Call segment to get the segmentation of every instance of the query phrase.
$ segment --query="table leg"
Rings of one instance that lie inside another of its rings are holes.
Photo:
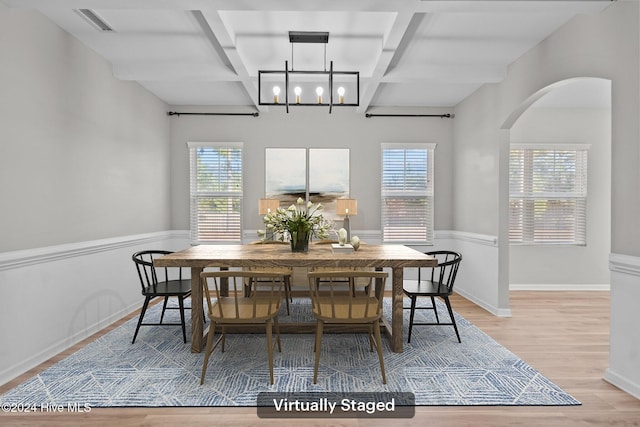
[[[191,353],[200,353],[203,347],[204,339],[203,322],[204,324],[203,313],[203,293],[200,278],[200,274],[204,269],[200,267],[192,267],[191,270]]]
[[[403,351],[403,268],[392,268],[392,307],[391,340],[391,347],[393,352],[399,353]]]

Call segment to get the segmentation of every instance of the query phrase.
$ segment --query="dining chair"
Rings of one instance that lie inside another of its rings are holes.
[[[232,326],[258,324],[264,324],[265,328],[270,375],[270,383],[274,384],[273,363],[273,332],[275,328],[275,342],[280,353],[281,349],[278,315],[281,306],[283,292],[285,285],[283,275],[273,271],[245,270],[239,271],[205,271],[201,273],[201,279],[204,296],[207,302],[207,312],[210,322],[201,377],[201,386],[204,382],[210,355],[220,343],[224,353],[227,331],[227,327]],[[216,327],[220,327],[221,335],[214,345],[214,339]]]
[[[289,267],[245,267],[244,269],[251,271],[254,270],[266,271],[276,273],[284,277],[284,291],[287,315],[290,315],[290,302],[293,302],[291,285],[293,274],[293,268]],[[268,245],[272,244],[279,245],[285,245],[289,246],[289,242],[278,240],[259,240],[248,243],[252,245],[264,244]]]
[[[380,328],[380,321],[382,314],[382,299],[387,276],[386,272],[378,271],[344,270],[329,271],[323,270],[308,272],[309,286],[313,313],[316,318],[315,353],[315,360],[313,384],[317,383],[322,338],[325,325],[341,325],[347,330],[357,332],[366,325],[371,350],[376,349],[379,360],[383,383],[386,384],[386,375],[384,365]]]
[[[462,258],[462,254],[452,251],[432,251],[425,254],[435,257],[438,261],[438,265],[434,267],[422,268],[418,268],[418,277],[417,281],[411,281],[405,280],[403,284],[403,291],[406,296],[410,298],[411,302],[410,306],[402,308],[410,310],[410,316],[408,336],[408,344],[411,340],[413,326],[437,325],[442,326],[453,326],[459,343],[461,340],[449,298],[453,291],[455,280]],[[435,315],[436,322],[414,322],[415,310],[433,310]],[[441,322],[439,317],[435,300],[436,296],[440,298],[445,302],[448,312],[450,318],[450,322]],[[416,306],[416,302],[419,297],[429,297],[431,301],[431,306]],[[423,269],[428,273],[423,281]]]
[[[156,257],[160,257],[172,253],[171,251],[157,250],[145,250],[134,253],[132,257],[136,267],[140,282],[142,294],[145,298],[132,341],[132,345],[135,341],[141,326],[155,326],[174,325],[182,327],[183,339],[185,343],[187,342],[186,335],[186,329],[184,299],[191,295],[191,281],[189,277],[183,277],[183,267],[163,267],[159,268],[155,267],[153,262]],[[164,298],[163,309],[158,323],[144,323],[143,320],[150,302],[157,297]],[[167,306],[170,297],[177,297],[179,306],[181,323],[163,323],[165,311],[169,309],[175,309],[177,308]]]

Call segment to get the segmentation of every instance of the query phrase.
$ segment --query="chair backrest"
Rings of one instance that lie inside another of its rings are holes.
[[[386,281],[387,273],[381,271],[339,270],[330,271],[322,269],[308,273],[310,294],[314,313],[321,320],[349,323],[362,323],[369,322],[381,318],[383,294]]]
[[[278,314],[283,297],[284,283],[284,276],[277,272],[250,270],[241,271],[206,271],[201,273],[201,279],[203,290],[207,303],[209,317],[228,322],[247,322],[265,320]]]
[[[159,268],[155,267],[153,263],[155,258],[161,257],[172,253],[171,251],[161,250],[145,250],[137,252],[132,255],[132,259],[136,266],[142,289],[143,290],[155,287],[158,283],[170,280],[182,280],[182,268],[178,267],[165,267]]]
[[[426,254],[435,257],[438,261],[438,265],[434,267],[429,267],[430,271],[429,277],[424,278],[438,285],[438,292],[448,293],[452,292],[459,266],[463,256],[458,252],[442,250],[444,251],[436,251],[426,252]],[[422,281],[421,273],[422,267],[418,271],[418,281]]]

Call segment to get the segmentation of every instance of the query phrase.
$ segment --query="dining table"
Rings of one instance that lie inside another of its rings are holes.
[[[401,244],[362,244],[356,252],[348,253],[333,250],[331,244],[315,244],[311,243],[307,252],[293,252],[287,244],[202,244],[189,247],[155,259],[153,264],[158,267],[188,267],[191,271],[191,352],[198,353],[202,351],[208,330],[204,327],[203,308],[203,291],[199,276],[205,268],[233,269],[231,268],[304,267],[311,269],[319,267],[328,268],[373,268],[377,270],[390,269],[392,286],[391,293],[391,321],[383,316],[382,328],[390,340],[390,346],[393,352],[403,352],[403,291],[404,267],[432,267],[437,265],[437,260],[433,257],[417,250]]]

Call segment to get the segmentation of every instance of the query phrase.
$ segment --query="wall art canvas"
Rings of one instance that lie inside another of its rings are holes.
[[[349,184],[350,172],[349,168],[350,160],[350,149],[309,149],[309,180],[308,187],[310,200],[315,203],[319,202],[324,205],[326,216],[333,219],[338,219],[336,216],[336,199],[345,197],[349,197]]]
[[[305,199],[307,190],[306,173],[307,169],[307,150],[303,148],[267,148],[265,151],[265,168],[266,174],[265,181],[266,185],[265,192],[265,197],[277,199],[281,200],[281,206],[286,208],[296,201],[300,197]]]

